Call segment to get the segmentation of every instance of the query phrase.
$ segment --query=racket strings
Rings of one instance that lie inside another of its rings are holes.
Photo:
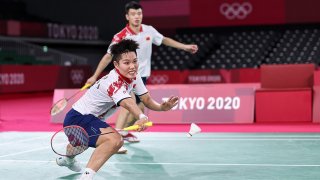
[[[60,100],[57,102],[56,102],[52,108],[50,113],[52,114],[50,115],[55,115],[61,112],[67,105],[67,101],[66,99],[62,99]]]
[[[71,128],[65,128],[64,131],[68,139],[69,143],[67,147],[67,156],[73,156],[81,153],[88,149],[89,140],[89,136],[87,134],[83,129],[79,128],[69,127]]]

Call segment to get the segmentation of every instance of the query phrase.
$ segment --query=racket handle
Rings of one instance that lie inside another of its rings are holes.
[[[86,89],[92,85],[90,84],[86,84],[79,90],[82,91]]]
[[[126,131],[134,130],[138,130],[139,129],[139,125],[132,125],[134,126],[129,126],[129,127],[122,129]],[[144,125],[148,127],[150,127],[154,124],[150,121],[144,124]]]

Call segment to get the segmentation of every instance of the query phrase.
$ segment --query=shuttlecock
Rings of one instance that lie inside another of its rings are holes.
[[[188,137],[192,137],[193,135],[198,133],[201,132],[201,128],[194,123],[192,123],[190,127],[190,129],[187,135]]]

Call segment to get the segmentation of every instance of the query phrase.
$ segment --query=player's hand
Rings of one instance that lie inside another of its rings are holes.
[[[171,109],[175,106],[177,105],[178,101],[179,98],[176,96],[171,96],[168,100],[161,103],[161,110],[163,111],[167,111]]]
[[[186,45],[185,50],[186,51],[192,54],[195,54],[198,50],[198,46],[194,44],[190,44],[192,45]]]
[[[86,84],[94,84],[95,83],[97,78],[96,78],[93,76],[91,76],[86,82]]]
[[[147,129],[147,126],[143,125],[148,122],[148,118],[146,117],[141,119],[140,119],[136,121],[134,125],[138,125],[139,127],[137,130],[138,132],[143,131]]]

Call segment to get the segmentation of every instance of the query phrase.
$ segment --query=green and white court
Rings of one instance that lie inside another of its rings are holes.
[[[129,152],[125,155],[114,155],[102,168],[95,177],[96,180],[112,179],[113,180],[144,180],[148,179],[157,180],[166,180],[170,179],[179,180],[273,180],[316,180],[320,179],[320,133],[281,133],[277,134],[271,133],[204,133],[195,135],[193,138],[187,138],[185,133],[160,133],[146,132],[137,134],[141,139],[141,143],[131,144],[125,144]],[[57,166],[55,162],[56,155],[52,151],[50,145],[50,139],[53,133],[29,132],[2,132],[0,135],[0,179],[7,180],[24,180],[55,179],[66,180],[77,179],[81,174],[70,171],[66,168]],[[78,159],[84,167],[93,149],[90,149],[78,156]]]

